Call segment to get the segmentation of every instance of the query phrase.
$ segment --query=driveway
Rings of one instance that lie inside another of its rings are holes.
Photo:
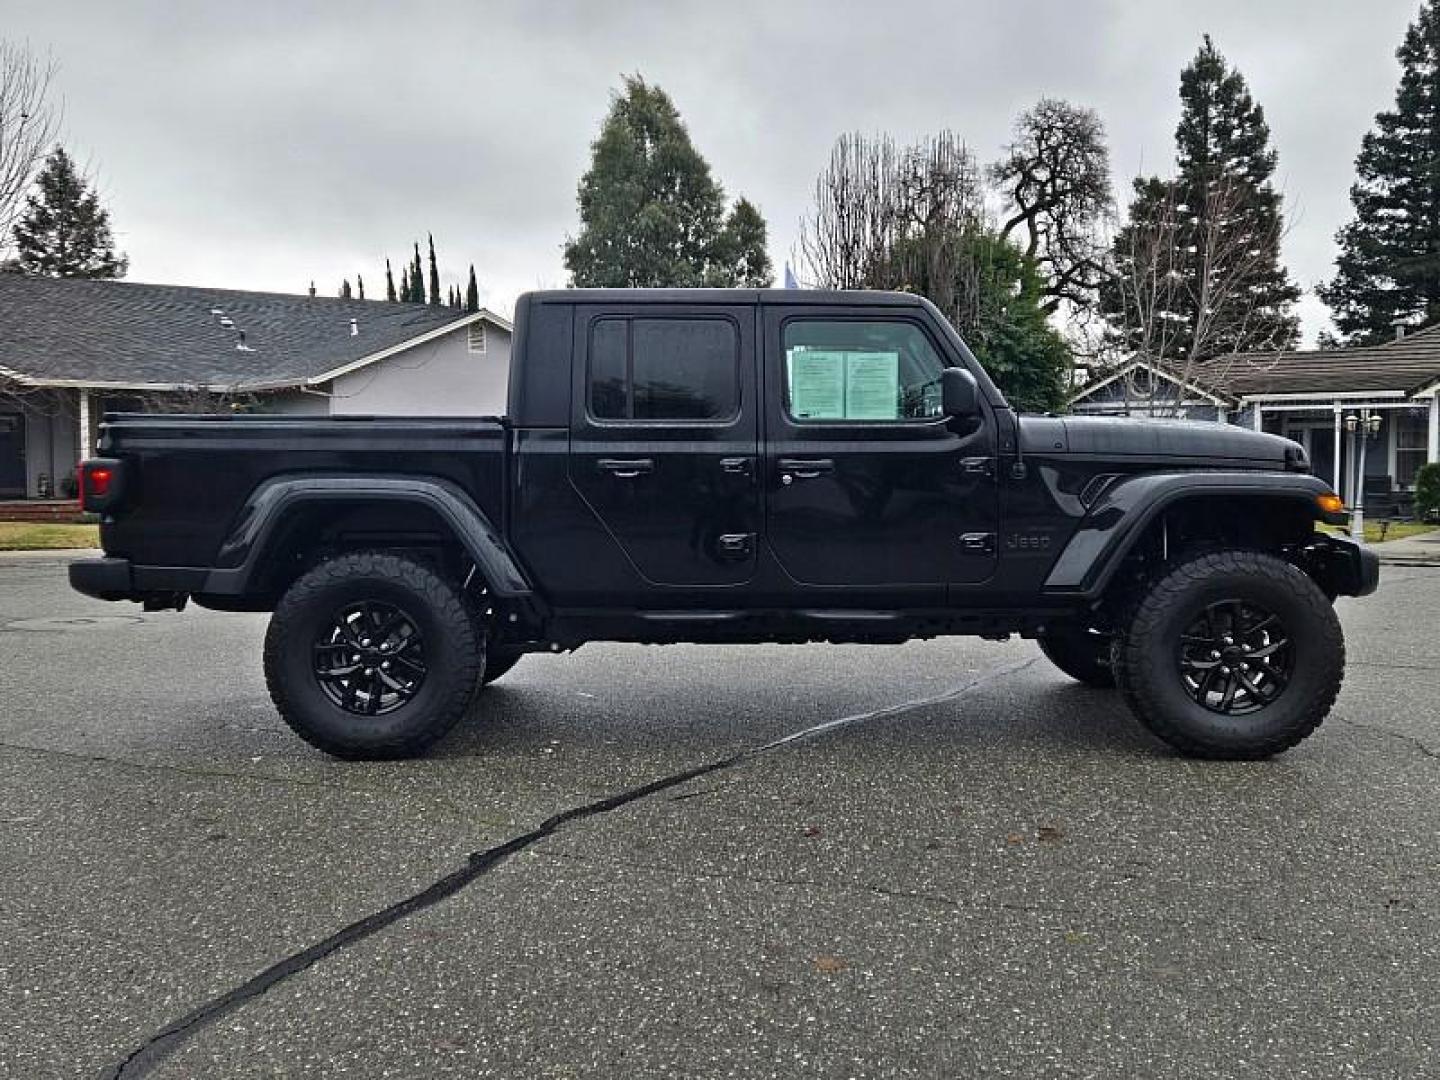
[[[71,594],[56,559],[0,560],[0,1075],[18,1077],[1216,1077],[1421,1077],[1440,1075],[1440,569],[1388,566],[1379,597],[1340,603],[1351,649],[1346,688],[1332,718],[1302,747],[1268,764],[1200,764],[1177,759],[1130,720],[1116,696],[1069,683],[1027,642],[942,641],[894,647],[586,647],[571,657],[532,656],[482,696],[474,714],[429,760],[388,764],[333,763],[289,735],[270,706],[258,668],[264,617],[191,611],[148,615]]]

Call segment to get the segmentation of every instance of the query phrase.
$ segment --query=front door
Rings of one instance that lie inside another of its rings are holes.
[[[22,497],[26,496],[25,428],[24,415],[17,413],[0,413],[0,498]]]
[[[946,585],[984,581],[995,571],[998,513],[995,422],[987,407],[980,420],[954,423],[942,415],[940,373],[952,361],[921,318],[899,313],[857,318],[841,309],[770,306],[764,316],[768,433],[765,464],[767,542],[790,579],[805,586],[899,587],[917,592],[915,599],[942,597]]]
[[[643,307],[577,305],[569,473],[571,483],[644,589],[672,596],[677,590],[742,584],[755,572],[760,521],[757,469],[758,447],[754,308],[702,305],[661,308],[649,303]]]

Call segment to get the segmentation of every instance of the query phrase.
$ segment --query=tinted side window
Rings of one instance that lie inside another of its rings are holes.
[[[735,325],[727,319],[714,318],[606,318],[593,324],[590,349],[589,390],[591,414],[599,419],[652,421],[663,420],[723,420],[737,415],[739,404],[739,341]]]
[[[940,376],[945,364],[921,329],[913,323],[899,321],[794,319],[784,324],[785,396],[787,414],[799,421],[849,420],[884,421],[931,419],[942,416]]]

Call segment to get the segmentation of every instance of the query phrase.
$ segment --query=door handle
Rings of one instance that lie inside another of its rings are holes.
[[[834,463],[832,459],[804,459],[782,458],[777,462],[783,483],[788,483],[795,479],[812,479],[834,471]]]
[[[619,478],[630,479],[652,472],[654,468],[653,458],[624,459],[600,458],[597,462],[597,467],[600,471],[609,473]]]

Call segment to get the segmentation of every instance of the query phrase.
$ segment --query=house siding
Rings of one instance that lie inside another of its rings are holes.
[[[329,409],[332,415],[478,416],[506,413],[512,334],[497,326],[486,324],[486,353],[469,353],[466,326],[335,379],[330,388]]]

